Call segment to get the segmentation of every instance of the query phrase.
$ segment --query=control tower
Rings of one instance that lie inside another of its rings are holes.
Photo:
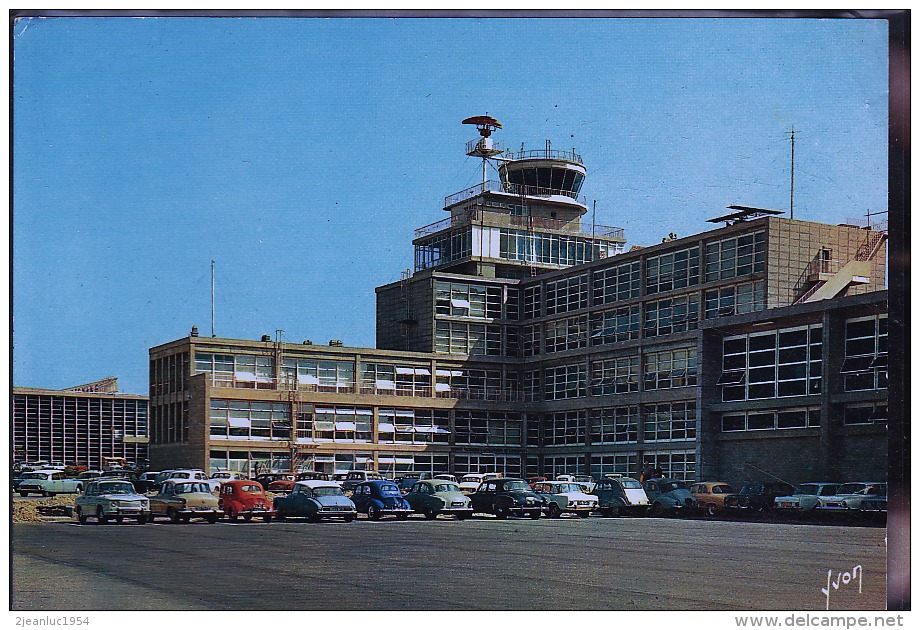
[[[444,210],[450,213],[450,217],[415,230],[415,272],[428,269],[475,276],[503,278],[519,278],[533,276],[543,270],[558,269],[614,255],[623,251],[625,240],[623,229],[583,221],[588,209],[585,197],[580,193],[587,172],[580,155],[574,150],[557,150],[547,140],[544,148],[514,151],[504,149],[491,138],[492,133],[503,126],[490,116],[475,116],[461,122],[477,127],[481,138],[467,142],[466,155],[482,159],[482,182],[447,196],[444,201]],[[489,180],[488,175],[490,165],[497,174],[498,180]]]

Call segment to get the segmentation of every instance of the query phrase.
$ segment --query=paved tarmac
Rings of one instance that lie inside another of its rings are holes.
[[[324,610],[419,609],[422,601],[428,609],[517,610],[825,610],[828,570],[833,571],[830,610],[876,610],[885,608],[886,556],[885,528],[755,522],[638,518],[478,519],[460,522],[442,517],[432,523],[421,519],[343,522],[225,523],[86,525],[66,522],[13,525],[12,610]],[[862,567],[862,593],[853,579],[844,584],[837,572],[851,572],[855,564]]]

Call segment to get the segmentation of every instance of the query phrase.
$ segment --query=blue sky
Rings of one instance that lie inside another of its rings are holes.
[[[887,22],[871,20],[319,19],[61,18],[22,20],[14,30],[14,385],[58,388],[118,375],[123,392],[147,393],[147,349],[186,335],[193,324],[210,335],[210,260],[217,261],[217,335],[251,340],[283,328],[288,341],[343,339],[346,345],[374,346],[375,286],[391,282],[413,264],[412,229],[443,218],[443,197],[479,181],[479,161],[464,155],[465,142],[479,136],[460,120],[487,112],[505,125],[494,137],[508,146],[575,147],[587,163],[588,178],[582,192],[597,203],[597,223],[624,227],[630,244],[653,244],[672,231],[684,236],[711,228],[705,221],[732,203],[789,210],[789,129],[796,127],[795,217],[832,223],[887,208]]]

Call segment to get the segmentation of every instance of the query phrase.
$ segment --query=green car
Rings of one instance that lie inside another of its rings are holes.
[[[424,514],[427,520],[435,519],[440,514],[454,514],[458,520],[464,520],[473,513],[469,498],[461,492],[457,483],[438,479],[417,481],[405,498],[415,512]]]

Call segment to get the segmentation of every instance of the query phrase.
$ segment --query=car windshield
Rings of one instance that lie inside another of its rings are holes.
[[[873,494],[878,494],[879,488],[877,485],[860,483],[848,483],[840,485],[837,491],[837,495],[852,494],[859,494],[866,495]]]
[[[732,488],[727,485],[717,485],[712,487],[712,493],[719,494],[727,494],[732,492]]]
[[[85,479],[94,479],[100,477],[102,473],[94,472],[84,472],[77,475],[76,479],[82,480]]]
[[[99,489],[100,494],[134,494],[135,490],[132,484],[124,482],[120,483],[108,483],[100,484]]]
[[[582,488],[578,484],[572,483],[560,483],[555,488],[555,493],[577,492],[581,492]]]
[[[230,473],[215,473],[211,475],[212,480],[213,479],[230,479],[231,475]]]
[[[459,492],[459,485],[452,483],[440,483],[435,486],[435,492]]]
[[[383,484],[379,486],[380,494],[386,496],[401,495],[399,488],[394,484]]]
[[[202,483],[183,483],[176,485],[175,494],[199,493],[210,493],[209,485]]]
[[[24,473],[21,478],[24,479],[45,479],[48,475],[41,473]]]
[[[315,496],[319,497],[330,496],[343,496],[343,492],[341,488],[337,486],[324,486],[320,487],[313,488],[313,492]]]
[[[628,489],[642,489],[641,483],[635,480],[629,480],[623,479],[619,481],[621,482],[623,488]]]
[[[530,491],[531,489],[527,483],[523,481],[510,481],[505,484],[504,489],[507,491]]]
[[[741,489],[740,494],[758,494],[763,491],[763,486],[760,484],[745,484]]]
[[[659,482],[659,486],[663,492],[669,492],[674,491],[680,489],[686,489],[686,485],[681,481],[672,481],[668,482]]]
[[[478,483],[480,480],[480,476],[468,475],[461,478],[461,482],[464,483]]]
[[[811,495],[813,496],[818,494],[818,486],[813,484],[804,484],[806,485],[801,485],[796,488],[793,493],[793,496],[802,495]]]
[[[262,494],[263,493],[262,489],[258,486],[254,485],[240,485],[240,491],[246,493]]]

